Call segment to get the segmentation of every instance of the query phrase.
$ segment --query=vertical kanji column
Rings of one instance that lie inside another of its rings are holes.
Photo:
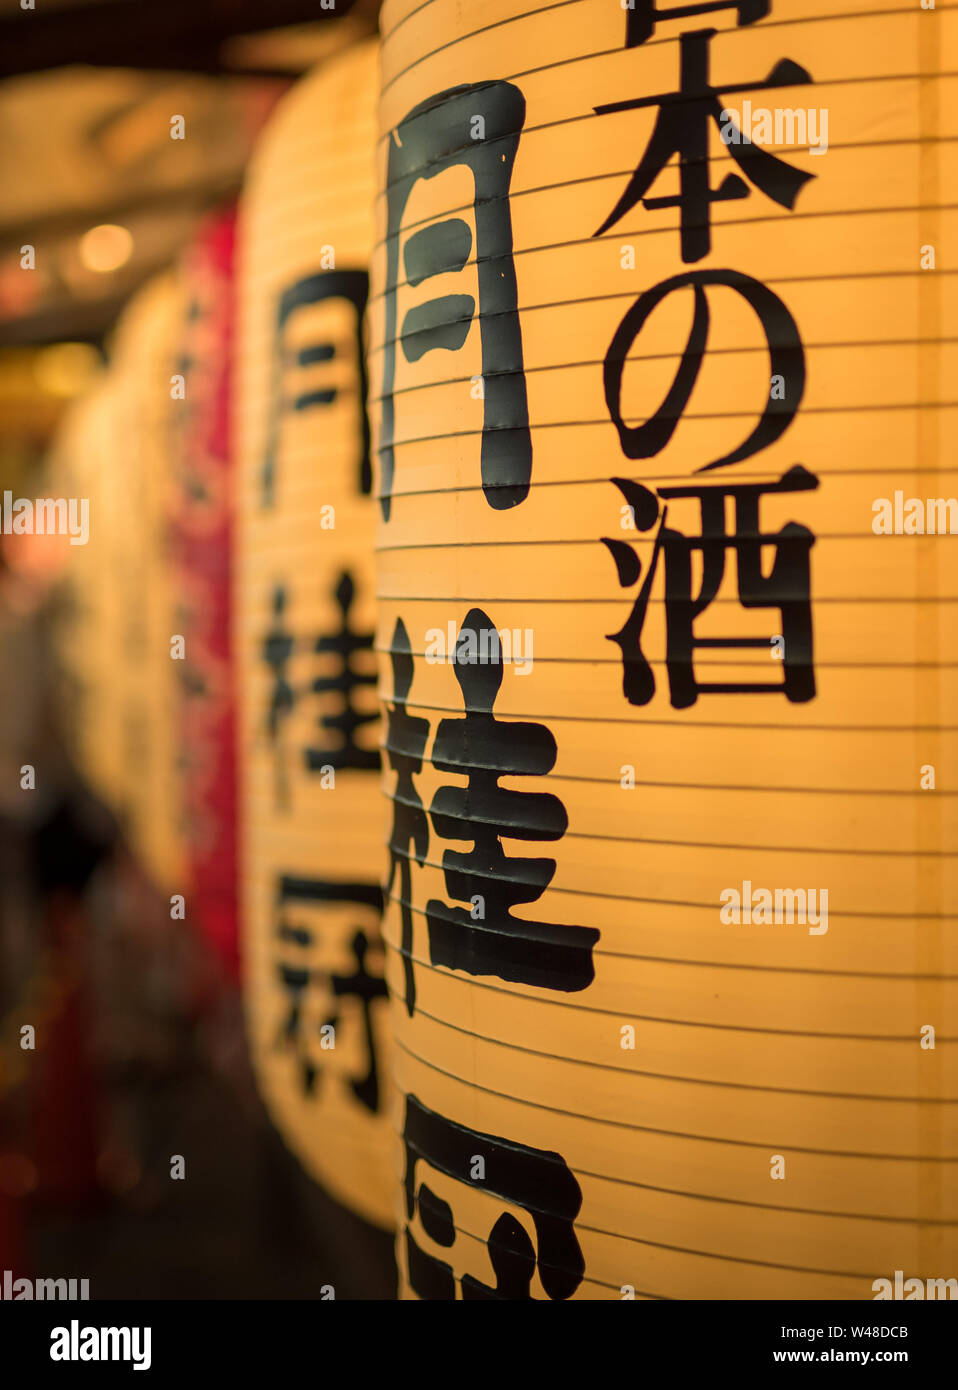
[[[298,84],[280,105],[261,137],[242,197],[239,228],[239,326],[234,420],[239,456],[237,482],[238,536],[234,628],[240,685],[240,879],[244,987],[253,1059],[264,1099],[280,1132],[306,1168],[336,1198],[378,1225],[391,1226],[397,1201],[388,1111],[389,1085],[382,936],[382,840],[373,550],[375,509],[370,465],[364,337],[371,249],[377,46],[367,41]]]
[[[955,11],[881,4],[851,15],[805,0],[584,0],[574,5],[384,0],[376,242],[371,271],[369,379],[380,508],[377,547],[390,832],[385,927],[405,1175],[399,1253],[406,1295],[424,1298],[873,1298],[894,1275],[949,1276],[958,1262],[956,995],[956,734],[954,726],[958,501],[948,384],[954,364],[954,146],[942,137]]]

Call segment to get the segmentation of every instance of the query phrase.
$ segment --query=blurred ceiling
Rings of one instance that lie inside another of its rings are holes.
[[[0,347],[38,345],[65,340],[101,341],[123,302],[146,277],[175,259],[202,213],[237,193],[254,138],[276,100],[296,77],[377,28],[379,0],[335,0],[336,10],[321,9],[322,0],[38,0],[36,10],[22,10],[20,0],[0,0],[0,275]],[[184,118],[186,139],[170,139],[170,121],[175,114]],[[98,245],[120,246],[115,255],[90,255]],[[25,268],[25,247],[34,247],[35,269]],[[101,223],[121,230],[87,237]]]
[[[168,69],[214,73],[277,63],[284,69],[301,61],[296,54],[283,58],[268,44],[260,50],[251,40],[265,31],[297,26],[317,30],[318,52],[324,52],[319,30],[335,30],[347,21],[375,20],[379,5],[365,0],[28,0],[35,8],[24,9],[21,0],[0,0],[0,78],[73,64]]]

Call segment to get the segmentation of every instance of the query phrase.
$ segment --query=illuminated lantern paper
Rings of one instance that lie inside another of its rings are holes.
[[[125,817],[131,846],[157,887],[168,893],[182,891],[186,869],[182,819],[181,764],[182,749],[178,713],[180,644],[176,642],[174,587],[169,527],[172,483],[171,451],[173,414],[182,403],[175,376],[175,348],[182,311],[181,290],[173,271],[150,280],[125,308],[116,328],[110,375],[116,391],[117,452],[90,508],[95,517],[98,503],[109,511],[102,543],[109,552],[120,618],[116,638],[121,678],[122,719],[113,736],[120,748],[123,772],[119,803]]]
[[[252,1053],[261,1091],[277,1127],[310,1174],[337,1198],[374,1223],[391,1226],[396,1202],[388,1105],[387,1013],[381,937],[381,813],[374,629],[373,500],[367,435],[363,332],[371,245],[377,56],[375,44],[365,44],[301,82],[277,109],[255,153],[241,207],[239,239],[239,355],[235,421],[240,454],[235,628],[241,688],[241,893],[243,973]]]
[[[71,405],[59,427],[48,464],[49,495],[88,501],[89,533],[86,545],[67,545],[54,623],[57,704],[67,746],[75,766],[90,788],[107,804],[117,809],[123,798],[124,777],[123,748],[118,732],[123,722],[124,668],[119,644],[121,588],[116,583],[112,546],[116,528],[114,508],[117,494],[107,481],[117,471],[121,448],[117,390],[110,374],[104,374],[91,392]]]
[[[372,260],[369,373],[379,495],[377,643],[386,720],[383,782],[390,800],[390,890],[384,923],[396,1058],[403,1216],[397,1247],[406,1295],[427,1298],[872,1298],[878,1278],[952,1276],[958,1267],[956,996],[956,540],[946,535],[880,533],[899,498],[954,497],[955,281],[945,267],[954,235],[956,13],[882,1],[853,16],[807,0],[538,4],[387,0],[383,8],[376,251]]]
[[[176,714],[178,682],[172,652],[174,609],[168,537],[170,470],[170,412],[176,408],[171,380],[180,300],[174,275],[156,277],[139,291],[123,311],[112,338],[109,367],[92,391],[69,408],[51,452],[49,478],[52,494],[89,503],[87,543],[67,546],[55,635],[59,703],[72,757],[91,789],[117,814],[131,847],[156,885],[168,892],[182,889],[184,868],[180,806],[180,738]]]

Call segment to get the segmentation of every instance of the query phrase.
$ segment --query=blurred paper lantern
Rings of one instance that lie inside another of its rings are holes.
[[[185,874],[181,781],[182,748],[178,712],[180,646],[176,627],[169,522],[173,484],[171,458],[173,413],[182,402],[175,376],[175,346],[183,311],[181,289],[173,271],[154,278],[134,296],[117,325],[110,371],[115,386],[121,447],[92,507],[110,505],[108,544],[120,610],[117,638],[122,676],[122,721],[112,735],[122,751],[123,783],[120,805],[126,818],[131,845],[156,885],[165,892],[182,892]]]
[[[369,380],[381,476],[377,629],[387,713],[385,784],[392,801],[391,891],[384,924],[399,1081],[405,1228],[398,1242],[405,1292],[425,1298],[871,1298],[876,1278],[952,1275],[958,1258],[955,794],[955,540],[875,531],[892,499],[956,493],[956,467],[944,444],[954,347],[954,277],[932,269],[956,217],[945,204],[957,167],[943,78],[958,32],[958,12],[880,3],[848,17],[806,0],[542,6],[511,0],[478,10],[449,1],[387,0],[383,8],[377,239],[371,274]]]
[[[117,583],[114,549],[118,525],[116,514],[117,493],[111,481],[124,468],[124,444],[120,437],[119,397],[115,380],[106,374],[89,394],[79,398],[67,409],[53,443],[46,472],[49,495],[88,503],[89,536],[85,545],[67,545],[54,626],[58,710],[73,762],[92,790],[113,808],[122,802],[126,775],[122,743],[116,732],[122,727],[125,673],[119,635],[123,588]]]
[[[374,635],[374,501],[371,490],[362,341],[372,235],[377,47],[369,42],[299,84],[281,104],[254,157],[241,209],[237,429],[240,460],[235,634],[241,686],[241,876],[242,952],[251,1047],[262,1093],[279,1130],[310,1173],[340,1200],[379,1225],[391,1225],[396,1198],[387,1103],[386,1006],[381,937],[381,813]]]
[[[185,638],[185,659],[177,665],[181,676],[182,803],[188,858],[188,918],[198,923],[234,975],[238,971],[236,907],[234,698],[231,660],[230,615],[231,500],[230,491],[229,368],[233,326],[233,279],[234,212],[216,215],[203,225],[180,265],[184,308],[176,373],[183,376],[183,399],[174,415],[173,443],[172,550],[176,607],[175,630]]]
[[[76,342],[59,342],[38,351],[35,359],[33,373],[36,384],[45,393],[52,396],[69,399],[91,389],[102,370],[102,360],[99,352],[91,344]]]
[[[69,406],[52,449],[47,472],[50,495],[88,504],[87,543],[67,546],[59,617],[56,627],[60,703],[74,760],[92,789],[119,815],[133,848],[157,885],[169,893],[182,889],[184,867],[181,817],[179,728],[176,721],[178,680],[171,641],[176,635],[168,535],[171,478],[170,445],[175,336],[182,306],[176,278],[171,272],[150,282],[129,303],[117,325],[109,370],[90,392]]]

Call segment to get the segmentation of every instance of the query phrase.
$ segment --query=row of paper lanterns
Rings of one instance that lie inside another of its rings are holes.
[[[403,1295],[427,1298],[871,1298],[875,1279],[958,1274],[956,983],[954,548],[947,535],[876,535],[873,499],[955,493],[947,385],[953,360],[948,63],[956,16],[874,3],[865,15],[829,15],[813,0],[680,7],[502,0],[472,11],[449,0],[386,0],[379,35],[296,85],[271,119],[251,162],[238,218],[233,323],[231,218],[213,223],[181,270],[143,291],[124,319],[107,382],[63,434],[63,468],[81,459],[95,521],[71,661],[90,686],[82,727],[87,760],[165,885],[187,881],[228,954],[235,874],[250,1043],[262,1094],[285,1140],[320,1184],[367,1219],[396,1228]],[[828,115],[828,153],[724,141],[732,95]],[[807,925],[743,910],[764,891],[817,894]],[[231,666],[238,695],[235,870],[232,852]],[[508,661],[468,659],[496,628]],[[186,637],[185,678],[170,659],[170,632]],[[169,397],[179,355],[186,399]]]

